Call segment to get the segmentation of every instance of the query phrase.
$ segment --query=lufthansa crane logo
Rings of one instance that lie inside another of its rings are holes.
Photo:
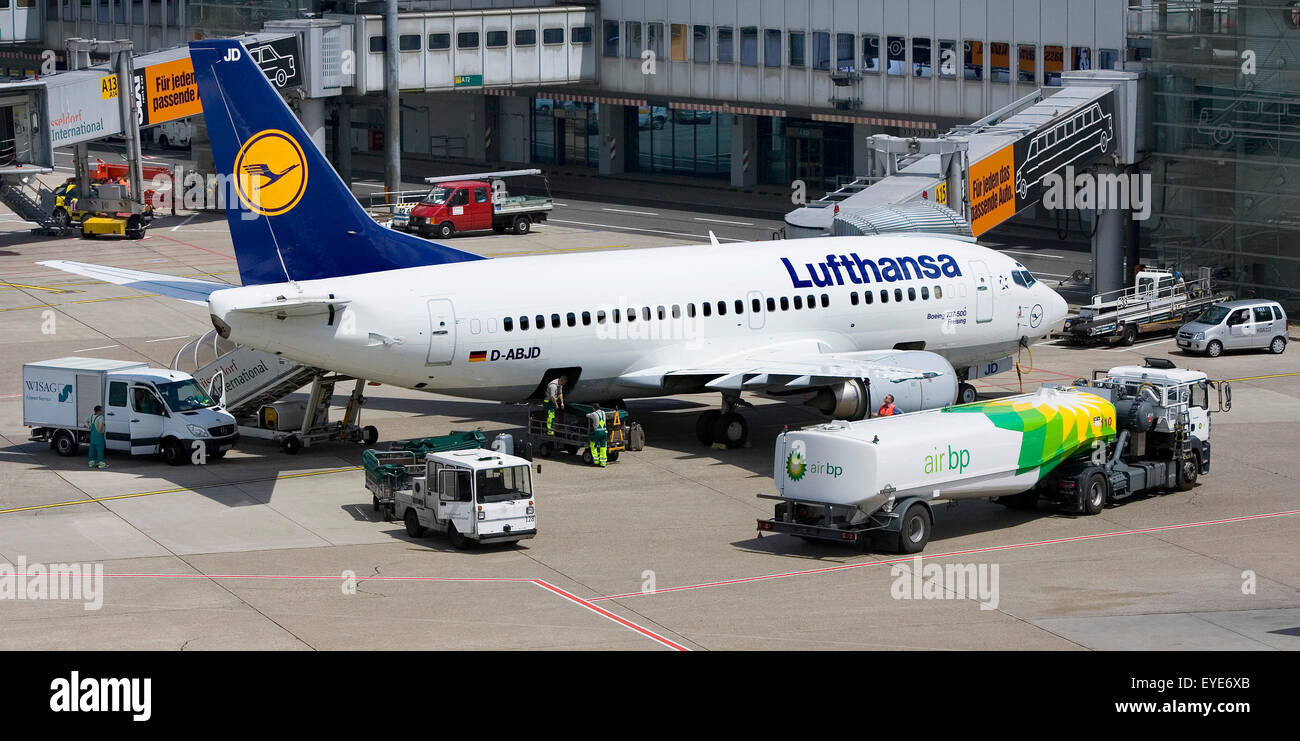
[[[242,203],[254,212],[268,216],[285,214],[296,206],[304,193],[308,177],[307,165],[303,149],[289,134],[281,130],[269,129],[255,134],[242,145],[235,159],[234,170],[237,192]]]

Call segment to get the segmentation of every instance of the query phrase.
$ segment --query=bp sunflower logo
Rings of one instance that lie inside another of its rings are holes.
[[[805,475],[807,470],[804,456],[798,451],[793,451],[787,456],[786,467],[788,476],[791,481],[800,481]]]

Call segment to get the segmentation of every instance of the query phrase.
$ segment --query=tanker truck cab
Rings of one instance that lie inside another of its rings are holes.
[[[465,548],[473,542],[514,542],[535,537],[536,522],[530,463],[525,459],[485,449],[427,453],[422,474],[414,476],[411,487],[394,493],[394,514],[402,519],[410,537],[421,537],[427,529],[446,534],[454,548]]]

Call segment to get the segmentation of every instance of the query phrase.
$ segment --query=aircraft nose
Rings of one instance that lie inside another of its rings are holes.
[[[1045,327],[1048,331],[1059,329],[1069,314],[1068,303],[1059,293],[1047,286],[1042,286],[1048,295],[1044,299],[1044,306],[1046,317]]]

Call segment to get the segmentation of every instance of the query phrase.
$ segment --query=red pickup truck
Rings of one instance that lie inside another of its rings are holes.
[[[458,232],[488,230],[502,233],[509,229],[518,235],[526,234],[534,223],[545,221],[553,206],[552,198],[537,196],[509,196],[501,181],[473,180],[439,182],[422,200],[411,209],[407,218],[403,219],[401,214],[395,214],[393,227],[427,236],[450,238]]]
[[[153,188],[156,178],[162,177],[161,183],[170,183],[173,177],[171,167],[159,165],[142,165],[142,178],[145,189],[143,194],[145,203],[156,208],[160,207],[158,195]],[[114,182],[121,178],[127,178],[129,172],[127,163],[111,163],[98,160],[89,169],[89,178],[92,183],[109,183]]]

